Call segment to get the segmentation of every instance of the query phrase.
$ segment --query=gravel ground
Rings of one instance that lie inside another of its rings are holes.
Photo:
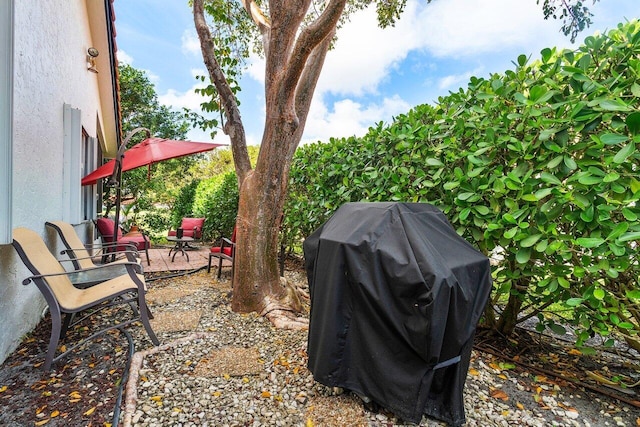
[[[374,408],[350,393],[316,383],[307,368],[306,331],[275,330],[267,320],[252,314],[241,315],[230,311],[229,284],[228,276],[218,283],[212,274],[201,273],[155,281],[149,284],[148,300],[155,317],[152,325],[163,345],[153,347],[140,324],[130,328],[137,352],[133,358],[124,404],[118,407],[115,401],[118,382],[99,382],[100,374],[117,376],[122,367],[103,366],[111,360],[126,361],[126,345],[119,336],[120,347],[107,351],[105,346],[114,346],[115,338],[103,340],[86,351],[100,366],[74,368],[74,357],[61,369],[62,361],[54,366],[58,373],[49,374],[55,384],[33,403],[20,390],[20,382],[15,378],[36,374],[23,366],[42,358],[42,354],[27,355],[31,350],[21,350],[0,369],[0,425],[92,425],[111,426],[115,405],[121,410],[119,424],[128,426],[409,426],[381,408]],[[520,369],[491,355],[474,350],[464,393],[467,426],[640,426],[640,409],[604,396],[587,392],[570,384]],[[78,416],[70,409],[52,411],[54,401],[73,400],[75,389],[78,397],[93,396],[93,400],[78,408]],[[289,280],[303,285],[305,281],[302,272],[288,272]],[[446,425],[424,417],[419,426],[435,426]],[[39,381],[35,378],[26,385],[37,385]],[[100,350],[109,355],[100,357]],[[25,416],[29,411],[37,415]]]

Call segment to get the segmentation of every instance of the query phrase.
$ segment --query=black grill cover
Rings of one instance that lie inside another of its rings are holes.
[[[469,364],[475,329],[491,290],[490,261],[458,235],[440,210],[428,204],[408,203],[348,203],[339,208],[328,221],[304,241],[304,252],[311,297],[310,326],[308,340],[309,368],[317,381],[328,386],[341,387],[371,399],[404,420],[419,423],[423,414],[457,425],[464,423],[463,389]]]

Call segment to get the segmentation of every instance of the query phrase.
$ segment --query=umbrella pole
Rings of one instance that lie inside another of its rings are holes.
[[[120,225],[119,218],[121,207],[121,200],[122,160],[128,143],[133,135],[140,131],[145,131],[147,135],[147,138],[151,137],[151,133],[147,128],[140,127],[133,130],[128,134],[118,150],[114,167],[114,171],[110,179],[110,182],[114,183],[116,188],[116,208],[114,222],[114,229],[113,242],[117,243],[118,230]],[[112,262],[115,261],[117,249],[117,245],[116,244],[112,256]]]

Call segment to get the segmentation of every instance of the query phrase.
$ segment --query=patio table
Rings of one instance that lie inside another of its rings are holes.
[[[173,254],[171,261],[173,262],[177,253],[179,252],[186,257],[187,261],[189,261],[189,257],[187,253],[184,249],[187,244],[194,241],[194,238],[185,236],[181,237],[173,236],[167,236],[167,240],[174,243],[174,247],[171,248],[169,252],[169,257],[171,257],[172,252]]]

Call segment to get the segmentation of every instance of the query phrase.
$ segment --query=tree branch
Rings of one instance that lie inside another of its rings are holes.
[[[200,41],[202,55],[210,77],[220,96],[224,113],[227,119],[227,123],[224,127],[224,131],[230,138],[234,161],[239,184],[241,184],[251,168],[250,160],[246,144],[246,136],[236,98],[230,87],[216,58],[215,45],[204,16],[203,0],[194,0],[193,5],[194,22]]]
[[[326,35],[324,41],[316,47],[310,56],[307,61],[307,65],[302,73],[295,95],[295,107],[299,122],[299,126],[296,130],[296,140],[300,141],[306,122],[317,83],[322,70],[325,59],[331,43],[336,31],[336,27],[334,27],[334,31]],[[297,145],[291,147],[287,157],[289,160],[293,158]]]
[[[269,19],[263,12],[261,8],[256,4],[254,0],[241,0],[243,6],[251,18],[253,22],[257,25],[260,32],[262,36],[263,42],[263,48],[266,55],[268,55],[269,47],[269,34],[271,26],[271,23]]]
[[[326,54],[336,30],[337,24],[344,10],[347,0],[331,0],[320,16],[306,28],[300,34],[293,49],[293,54],[289,61],[283,81],[285,86],[284,91],[296,96],[296,104],[302,94],[306,93],[309,88],[313,91],[323,65]],[[301,82],[303,73],[307,75],[303,86],[313,83],[302,91],[297,87]],[[304,110],[296,105],[296,111]],[[313,56],[313,60],[308,60]],[[312,61],[314,65],[310,66]]]

